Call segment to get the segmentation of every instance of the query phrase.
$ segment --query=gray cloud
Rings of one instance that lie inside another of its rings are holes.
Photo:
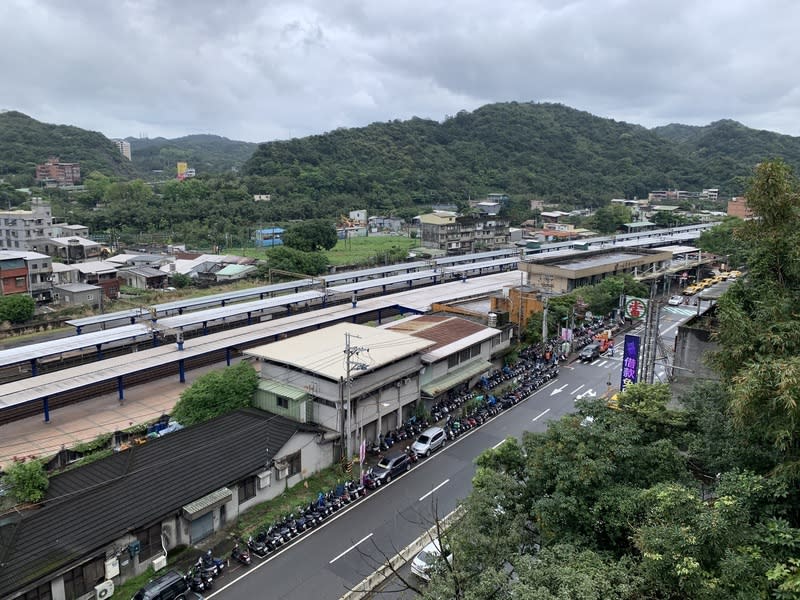
[[[229,3],[212,0],[142,0],[65,2],[58,0],[7,0],[0,4],[0,108],[16,109],[44,121],[73,124],[115,136],[145,134],[171,136],[207,132],[254,141],[302,136],[377,121],[418,116],[436,119],[494,101],[556,101],[600,115],[650,126],[672,122],[703,124],[722,118],[734,118],[748,125],[800,136],[800,85],[793,73],[800,56],[793,29],[800,20],[800,5],[792,0],[766,0],[756,6],[746,0],[667,1],[615,0],[516,0],[444,2],[437,0],[385,3],[362,0],[239,0]]]

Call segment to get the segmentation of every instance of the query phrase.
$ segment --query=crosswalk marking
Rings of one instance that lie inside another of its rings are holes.
[[[663,307],[663,311],[683,316],[694,316],[697,312],[697,308],[686,308],[675,306],[667,306]]]

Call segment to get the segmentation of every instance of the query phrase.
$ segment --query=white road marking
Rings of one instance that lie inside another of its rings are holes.
[[[601,367],[605,365],[608,361],[604,360],[598,364],[596,364],[596,366]],[[595,363],[592,363],[592,366],[595,366]]]
[[[552,396],[557,394],[564,390],[567,386],[568,388],[568,384],[565,384],[559,388],[555,388],[551,393],[550,395]]]
[[[370,533],[359,541],[353,545],[331,560],[329,563],[330,565],[346,554],[355,548],[360,544],[373,536],[373,533]]]
[[[506,442],[506,439],[504,439],[502,440],[493,446],[492,445],[492,449],[496,449]]]
[[[550,411],[550,408],[548,408],[531,420],[534,422],[546,414]]]
[[[425,494],[419,498],[420,503],[421,502],[439,489],[445,485],[451,480],[448,478]]]
[[[571,392],[570,391],[570,395],[575,395],[579,391],[586,385],[584,383],[577,388]]]

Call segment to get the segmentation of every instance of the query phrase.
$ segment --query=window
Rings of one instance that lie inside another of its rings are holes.
[[[157,523],[147,528],[134,532],[134,536],[140,541],[139,561],[144,561],[163,551],[161,539],[161,524]]]
[[[460,362],[464,362],[469,360],[470,356],[470,349],[465,349],[460,352]]]
[[[29,591],[20,597],[20,600],[52,600],[51,590],[51,586],[49,582],[41,585],[34,589]]]
[[[241,504],[251,499],[256,496],[256,476],[250,476],[239,482],[238,487],[238,503]]]
[[[286,461],[289,467],[288,475],[290,476],[295,475],[300,473],[302,469],[301,466],[301,453],[299,451],[291,455],[286,458]]]
[[[102,557],[71,570],[64,574],[64,589],[66,600],[73,600],[83,595],[94,591],[94,586],[102,582],[105,578],[104,560]]]
[[[276,399],[277,406],[281,408],[288,409],[289,407],[289,399],[285,397],[279,396],[277,396]]]
[[[459,363],[459,358],[457,354],[454,354],[448,357],[448,368],[452,368],[456,367]]]
[[[18,287],[24,287],[25,279],[24,277],[16,277],[15,280],[15,286]]]

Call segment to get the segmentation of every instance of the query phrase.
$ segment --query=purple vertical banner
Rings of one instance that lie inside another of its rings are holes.
[[[624,391],[625,387],[629,384],[637,383],[638,377],[639,355],[640,343],[640,337],[635,335],[625,335],[623,352],[623,356],[620,387],[620,391]]]

